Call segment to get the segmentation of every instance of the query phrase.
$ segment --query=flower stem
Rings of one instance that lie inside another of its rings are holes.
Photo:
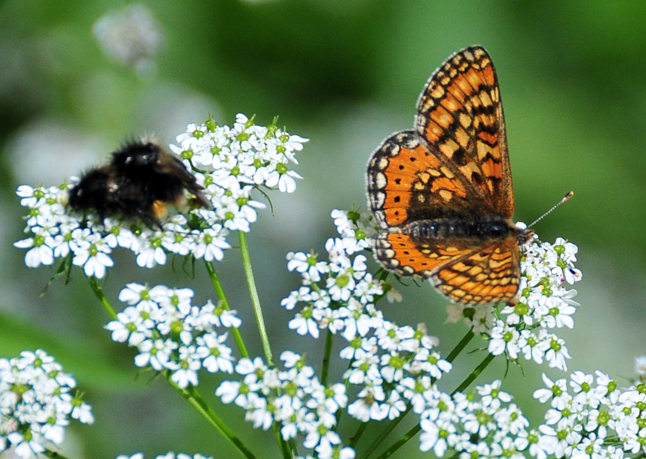
[[[166,379],[185,400],[192,406],[213,426],[228,439],[239,452],[245,457],[249,459],[254,459],[257,457],[250,451],[249,451],[243,443],[225,423],[217,415],[213,410],[205,401],[193,386],[190,386],[186,389],[182,389],[167,376]]]
[[[478,366],[473,371],[451,394],[452,395],[465,389],[472,383],[493,360],[495,356],[489,353]],[[422,429],[419,423],[405,434],[394,444],[386,451],[379,456],[378,459],[385,459],[389,457],[418,433]],[[450,362],[453,362],[475,335],[471,329],[450,353],[446,360]],[[368,457],[365,453],[363,457]]]
[[[117,314],[109,301],[105,295],[96,277],[93,276],[88,278],[89,283],[95,295],[99,300],[106,311],[112,320],[117,320]]]
[[[359,441],[366,429],[368,424],[367,422],[362,422],[357,430],[357,431],[351,438],[350,436],[350,441],[349,446],[353,448],[354,448]]]
[[[389,457],[418,433],[422,429],[419,423],[411,429],[399,440],[394,444],[386,451],[379,456],[378,459],[385,459]]]
[[[230,310],[230,307],[225,295],[221,284],[212,263],[205,261],[205,264],[211,281],[217,296],[218,296],[219,302],[226,310]],[[249,355],[239,330],[237,327],[232,327],[231,330],[237,346],[242,358],[248,358]]]
[[[488,353],[486,357],[483,360],[472,372],[450,395],[453,395],[466,389],[484,370],[493,360],[495,357],[495,355]]]
[[[405,412],[401,413],[401,415],[390,423],[387,427],[376,439],[360,457],[362,459],[368,458],[387,437],[398,425],[413,408],[409,405]]]
[[[273,423],[273,428],[276,439],[281,451],[282,455],[284,459],[292,459],[293,456],[288,443],[283,440],[281,433],[281,425],[277,423]]]
[[[330,360],[331,351],[333,342],[334,334],[328,329],[326,337],[322,366],[321,379],[321,383],[325,386],[327,385],[327,381],[328,377]]]
[[[46,449],[42,454],[47,457],[53,459],[68,459],[67,456],[65,456],[57,452],[56,452]]]
[[[259,298],[254,279],[246,233],[242,231],[238,231],[240,245],[243,264],[251,299],[252,304],[265,356],[267,363],[270,367],[274,366],[273,361],[273,357],[263,316]]]
[[[459,342],[451,352],[446,359],[448,362],[452,363],[462,351],[466,346],[473,338],[475,334],[471,328],[460,342]]]

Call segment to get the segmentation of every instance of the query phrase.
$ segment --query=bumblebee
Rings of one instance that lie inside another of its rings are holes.
[[[198,205],[208,208],[212,205],[203,193],[204,187],[198,184],[195,177],[189,172],[181,161],[162,146],[152,142],[140,140],[128,142],[112,154],[111,162],[107,165],[89,170],[82,174],[80,181],[70,190],[68,205],[75,212],[95,212],[101,221],[110,216],[123,217],[127,219],[138,219],[148,226],[156,226],[162,228],[161,218],[165,215],[168,204],[177,205],[185,201],[184,190],[190,192]]]

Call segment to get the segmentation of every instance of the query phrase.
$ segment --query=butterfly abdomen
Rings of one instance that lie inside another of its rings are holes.
[[[511,225],[508,221],[498,216],[487,216],[472,220],[444,218],[438,219],[428,219],[412,222],[402,227],[401,232],[408,235],[417,240],[433,239],[437,240],[446,239],[452,240],[464,238],[473,239],[484,241],[491,240],[499,240],[516,235],[519,231],[516,227]]]

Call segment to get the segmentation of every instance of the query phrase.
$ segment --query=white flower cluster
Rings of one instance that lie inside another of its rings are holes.
[[[521,459],[525,457],[523,451],[528,451],[530,455],[535,456],[537,437],[536,433],[526,431],[529,423],[517,405],[511,402],[512,396],[500,390],[501,383],[498,379],[491,384],[484,385],[467,394],[457,393],[452,396],[437,391],[437,397],[427,403],[427,407],[421,415],[420,451],[432,450],[437,457],[444,457],[448,450],[458,453],[460,458],[506,458]],[[458,456],[450,454],[450,458]]]
[[[559,458],[565,457],[578,459],[597,458],[620,459],[630,454],[643,458],[646,453],[646,384],[642,383],[626,388],[619,388],[616,382],[600,371],[596,371],[596,377],[576,370],[570,377],[569,385],[565,378],[553,382],[546,375],[542,375],[547,388],[536,390],[534,397],[543,403],[551,400],[551,408],[545,413],[545,424],[540,426],[540,437],[539,444],[544,454],[535,456],[541,459],[547,454]]]
[[[209,300],[202,308],[190,304],[194,293],[191,289],[172,289],[161,284],[150,288],[140,284],[131,283],[119,293],[119,300],[130,305],[117,315],[117,320],[109,322],[105,328],[111,331],[113,340],[117,342],[128,342],[129,346],[137,347],[139,353],[135,358],[135,364],[139,367],[150,367],[156,371],[168,370],[171,374],[171,378],[180,388],[185,388],[190,384],[198,386],[198,371],[203,368],[212,373],[221,372],[231,373],[233,369],[233,359],[231,348],[226,345],[227,333],[218,333],[217,328],[240,327],[241,321],[234,312],[212,304]]]
[[[71,393],[76,386],[76,381],[72,376],[62,371],[62,366],[41,349],[34,352],[23,351],[20,358],[8,359],[0,359],[0,453],[13,446],[16,456],[24,459],[34,457],[46,450],[48,443],[59,445],[63,442],[65,430],[70,421],[70,417],[83,423],[90,424],[94,421],[90,406]]]
[[[513,361],[520,356],[540,364],[545,359],[550,367],[566,370],[566,359],[570,357],[564,340],[552,332],[553,329],[564,327],[573,328],[574,322],[572,317],[578,305],[572,298],[577,294],[576,290],[567,290],[564,283],[572,284],[582,278],[581,273],[573,264],[576,260],[577,246],[561,238],[557,239],[554,244],[542,243],[535,238],[522,248],[520,295],[516,305],[504,307],[499,314],[490,306],[477,309],[470,322],[476,331],[490,334],[488,350],[494,355],[506,354]],[[453,305],[448,308],[456,312],[461,307]],[[457,314],[465,314],[464,309]]]
[[[226,249],[230,248],[227,238],[229,231],[250,231],[250,224],[257,220],[256,210],[266,206],[252,199],[252,192],[260,187],[288,192],[294,192],[299,175],[288,167],[288,163],[297,163],[295,155],[307,140],[296,135],[290,135],[274,126],[257,126],[244,115],[238,113],[234,127],[218,126],[211,120],[201,125],[189,125],[188,132],[176,137],[180,147],[171,145],[171,149],[180,155],[186,167],[205,188],[204,193],[213,205],[212,209],[192,209],[187,216],[177,214],[170,218],[163,231],[146,227],[138,222],[123,221],[117,218],[107,218],[101,223],[96,215],[90,215],[86,222],[81,215],[71,214],[66,206],[72,184],[64,184],[59,187],[32,187],[24,184],[18,187],[17,194],[21,199],[21,205],[29,209],[25,231],[30,236],[13,244],[19,248],[28,249],[25,258],[26,265],[31,268],[53,264],[56,259],[70,257],[72,264],[83,268],[86,275],[102,279],[113,264],[110,254],[117,246],[136,253],[136,261],[139,266],[149,268],[166,263],[169,253],[209,261],[222,260]]]
[[[273,124],[266,127],[256,125],[243,114],[238,114],[234,126],[218,126],[211,120],[201,125],[192,124],[187,127],[187,131],[176,138],[180,146],[171,145],[170,149],[189,162],[199,182],[207,188],[206,194],[220,200],[230,201],[230,203],[224,202],[216,212],[215,218],[222,220],[234,220],[226,216],[226,212],[239,213],[241,205],[235,206],[235,201],[249,201],[249,194],[255,185],[290,193],[296,190],[296,178],[302,178],[299,174],[289,168],[290,163],[298,164],[294,154],[301,150],[308,139],[286,133]],[[230,229],[241,229],[232,224]],[[251,213],[254,209],[245,209]],[[224,194],[228,199],[222,198]]]
[[[241,359],[236,366],[236,372],[243,377],[243,381],[222,381],[215,394],[220,397],[224,403],[234,403],[246,411],[245,418],[256,428],[267,430],[275,423],[280,423],[282,439],[286,441],[294,439],[299,435],[304,436],[303,447],[316,451],[319,459],[354,458],[354,452],[351,448],[342,446],[340,437],[334,429],[337,423],[336,411],[346,407],[348,401],[345,385],[340,383],[325,386],[318,379],[313,368],[307,365],[303,357],[291,351],[281,353],[281,358],[287,369],[283,371],[268,367],[259,356],[253,360],[246,358]]]
[[[342,244],[348,254],[351,254],[369,248],[373,247],[373,239],[377,234],[378,225],[376,226],[371,212],[365,212],[361,213],[355,210],[347,211],[335,209],[331,214],[338,232],[341,236]]]
[[[646,384],[642,383],[626,388],[621,388],[607,375],[597,370],[596,377],[576,370],[569,379],[561,379],[554,382],[544,375],[545,388],[535,391],[533,396],[542,403],[550,402],[551,408],[545,413],[545,422],[536,429],[528,430],[529,422],[516,405],[510,402],[511,396],[500,390],[500,381],[476,388],[479,400],[474,392],[464,395],[459,393],[452,396],[437,391],[436,403],[427,403],[427,407],[421,416],[420,450],[425,451],[432,449],[437,457],[444,457],[449,450],[460,453],[460,457],[499,458],[503,457],[520,459],[529,456],[541,459],[549,457],[583,459],[642,457],[646,454]]]
[[[176,454],[172,452],[167,452],[169,453],[163,455],[159,455],[154,459],[214,459],[211,457],[204,456],[200,454],[196,454],[192,456],[188,454],[180,453],[176,455]],[[144,459],[144,453],[137,453],[131,456],[125,455],[120,455],[115,459]]]
[[[343,377],[349,384],[360,386],[357,399],[348,405],[348,413],[361,421],[395,419],[405,410],[409,402],[419,406],[427,390],[432,389],[434,381],[452,368],[434,349],[438,342],[436,338],[427,335],[425,327],[399,326],[385,319],[374,303],[383,296],[400,299],[399,294],[386,282],[374,279],[367,271],[365,255],[350,256],[356,250],[360,250],[367,234],[362,230],[356,230],[355,237],[348,235],[342,239],[329,239],[326,244],[330,261],[319,261],[314,254],[288,253],[288,270],[301,272],[302,286],[280,302],[287,309],[301,308],[289,325],[299,334],[319,337],[319,329],[326,329],[331,333],[340,335],[348,343],[340,352],[340,357],[351,362]],[[351,219],[340,211],[334,211],[333,216],[341,234],[348,233],[353,224]]]

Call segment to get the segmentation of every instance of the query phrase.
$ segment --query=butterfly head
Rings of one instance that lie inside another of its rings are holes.
[[[524,223],[518,222],[514,224],[517,231],[517,235],[516,237],[518,245],[521,246],[533,239],[535,236],[535,232]]]

